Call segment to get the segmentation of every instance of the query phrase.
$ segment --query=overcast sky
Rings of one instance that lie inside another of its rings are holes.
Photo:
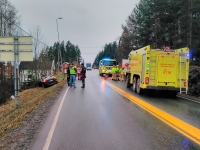
[[[35,27],[39,26],[45,43],[50,46],[53,46],[54,42],[58,42],[58,36],[56,20],[57,18],[62,17],[63,19],[58,19],[58,25],[60,41],[65,41],[65,43],[69,40],[73,44],[79,46],[81,52],[81,56],[84,58],[85,62],[93,62],[97,54],[102,50],[104,45],[118,40],[122,32],[121,25],[126,23],[127,18],[135,7],[139,2],[139,0],[9,0],[12,4],[18,11],[19,17],[21,14],[21,26],[27,33]]]

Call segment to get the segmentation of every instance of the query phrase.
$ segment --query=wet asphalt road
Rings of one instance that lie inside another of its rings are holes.
[[[125,83],[118,81],[106,80],[106,82],[98,75],[98,70],[93,70],[91,71],[87,71],[86,85],[86,89],[81,89],[81,81],[77,81],[77,89],[70,88],[66,85],[62,91],[59,98],[51,110],[32,145],[32,150],[40,150],[44,149],[55,150],[200,150],[200,146],[149,113],[126,98],[122,95],[118,93],[105,83],[107,82],[111,83],[132,94],[152,105],[200,129],[200,104],[179,98],[176,99],[164,98],[167,97],[153,92],[147,93],[141,97],[125,87]]]

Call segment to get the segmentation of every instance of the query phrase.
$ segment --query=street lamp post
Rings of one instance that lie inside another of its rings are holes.
[[[58,46],[58,73],[59,73],[59,65],[60,65],[60,63],[59,63],[59,55],[61,55],[61,52],[60,52],[60,39],[59,38],[58,22],[57,21],[58,19],[64,19],[60,17],[56,19],[56,23],[57,23],[58,41],[59,42],[59,46]],[[60,56],[61,57],[61,64],[62,64],[62,57]],[[60,53],[60,54],[59,53]]]

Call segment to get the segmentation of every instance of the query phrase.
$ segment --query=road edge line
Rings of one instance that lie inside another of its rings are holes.
[[[66,95],[69,89],[69,87],[68,87],[65,93],[59,106],[55,116],[54,119],[53,123],[52,124],[47,137],[44,145],[42,150],[48,150],[52,137],[57,123],[58,119],[59,116],[64,102]]]

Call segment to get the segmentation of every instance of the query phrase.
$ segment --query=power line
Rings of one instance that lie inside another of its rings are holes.
[[[48,46],[48,45],[40,41],[28,33],[20,27],[15,23],[12,23],[25,33],[30,36],[32,36],[32,38],[41,43],[47,46]],[[9,22],[6,20],[5,19],[6,18],[4,14],[0,13],[4,18],[4,21],[7,23]]]
[[[83,54],[99,54],[97,53],[80,53]]]
[[[103,48],[101,47],[78,47],[81,48]]]

